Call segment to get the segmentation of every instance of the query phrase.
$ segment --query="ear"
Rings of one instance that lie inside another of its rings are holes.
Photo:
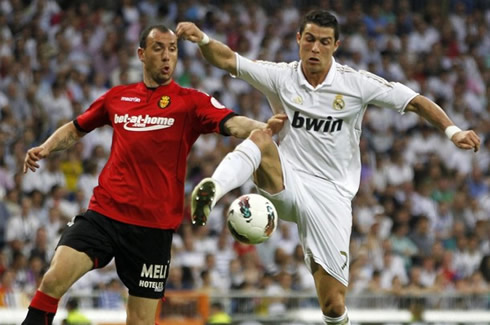
[[[144,62],[145,58],[145,53],[143,48],[139,47],[138,47],[137,51],[138,57],[141,62]]]
[[[336,51],[340,45],[341,44],[340,40],[337,40],[335,43],[334,51],[332,52],[336,52]]]
[[[299,45],[301,37],[301,34],[298,32],[297,31],[296,38],[297,44]]]

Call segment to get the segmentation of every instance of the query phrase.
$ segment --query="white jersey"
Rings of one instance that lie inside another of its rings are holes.
[[[347,66],[336,63],[334,58],[329,72],[322,84],[315,87],[308,83],[301,69],[301,62],[277,63],[262,61],[252,61],[237,54],[237,77],[246,81],[266,95],[274,113],[286,113],[290,122],[280,133],[280,150],[294,169],[332,182],[343,195],[353,198],[359,188],[361,164],[359,143],[361,134],[361,125],[364,113],[368,104],[394,109],[402,113],[409,102],[418,94],[400,83],[389,82],[378,76],[365,71],[357,71]]]

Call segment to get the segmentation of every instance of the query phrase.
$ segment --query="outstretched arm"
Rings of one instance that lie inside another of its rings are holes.
[[[193,23],[189,22],[180,22],[176,28],[176,33],[177,37],[193,42],[198,44],[201,52],[206,60],[216,67],[223,69],[236,76],[236,59],[235,52],[226,45],[216,40],[211,39]]]
[[[26,154],[23,170],[25,174],[29,168],[34,173],[39,166],[38,161],[47,157],[52,151],[60,151],[69,148],[77,141],[87,133],[80,132],[75,126],[73,122],[68,122],[59,128],[40,146],[29,149]]]
[[[235,116],[231,118],[225,123],[225,127],[228,131],[230,135],[243,139],[248,137],[253,130],[258,129],[267,129],[271,135],[277,134],[282,128],[288,117],[284,114],[276,114],[269,119],[267,123],[259,122],[255,120],[242,116]]]
[[[418,95],[412,99],[406,108],[406,111],[410,111],[415,113],[422,117],[448,135],[453,143],[459,148],[468,150],[472,148],[475,152],[479,150],[480,144],[480,139],[474,131],[470,130],[464,131],[457,128],[442,109],[442,108],[425,96]]]
[[[234,116],[227,121],[224,125],[227,130],[229,134],[235,137],[243,139],[247,138],[253,130],[258,129],[265,129],[267,126],[267,124],[262,122],[257,121],[244,116]]]

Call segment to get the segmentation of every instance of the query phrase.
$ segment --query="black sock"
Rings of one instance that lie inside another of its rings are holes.
[[[27,315],[25,319],[22,323],[22,325],[52,325],[55,314],[40,310],[30,306],[28,309],[28,311]]]

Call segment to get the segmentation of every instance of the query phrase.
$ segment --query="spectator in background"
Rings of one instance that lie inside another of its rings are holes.
[[[65,179],[66,189],[72,193],[76,191],[79,178],[83,171],[82,161],[80,155],[76,152],[76,147],[72,147],[71,149],[67,151],[64,159],[60,163],[59,169],[61,170],[64,175]]]
[[[8,222],[8,220],[10,217],[10,215],[5,204],[2,199],[1,201],[0,199],[0,251],[3,250],[4,246],[6,242],[6,230]]]
[[[483,257],[483,253],[479,249],[479,239],[473,234],[469,234],[467,238],[467,243],[466,248],[463,254],[462,259],[464,262],[463,277],[471,277],[478,269],[481,264]]]
[[[6,241],[12,253],[19,253],[23,252],[27,253],[32,249],[36,233],[39,226],[39,221],[36,216],[32,214],[31,207],[31,199],[27,197],[23,197],[21,201],[21,208],[18,214],[14,214],[8,219],[6,230]]]
[[[98,184],[98,173],[99,173],[97,165],[93,160],[88,160],[84,165],[83,172],[78,180],[77,188],[82,190],[86,199],[88,204],[88,199],[89,199],[93,190]]]
[[[391,289],[392,287],[393,280],[396,276],[402,285],[408,283],[408,279],[403,258],[394,254],[391,252],[385,252],[383,260],[383,268],[381,271],[381,285],[383,289]]]
[[[48,213],[47,209],[45,205],[45,199],[46,197],[40,190],[36,189],[29,193],[29,198],[30,196],[32,204],[31,207],[32,214],[36,216],[41,224],[43,224],[47,221],[48,217]]]
[[[429,219],[425,216],[420,216],[416,219],[414,230],[409,234],[409,238],[417,247],[419,254],[423,256],[429,256],[431,251],[432,246],[434,242],[434,237],[430,229]]]
[[[184,273],[184,269],[179,265],[173,265],[170,269],[168,279],[166,285],[166,289],[170,291],[174,290],[179,291],[193,289],[194,287],[192,279],[188,277],[186,280]]]
[[[119,279],[113,277],[107,284],[98,289],[100,290],[98,300],[97,307],[104,309],[123,309],[125,305],[126,298],[125,297],[125,293],[126,291],[123,286]]]
[[[409,232],[409,225],[404,222],[393,225],[392,235],[390,239],[393,252],[403,258],[406,267],[410,267],[412,263],[412,258],[419,252],[417,247],[408,236]]]
[[[52,190],[54,186],[61,187],[66,187],[66,180],[64,175],[61,169],[61,157],[59,154],[55,154],[47,159],[44,166],[41,170],[39,175],[25,176],[23,179],[22,188],[24,192],[30,192],[33,190],[40,190],[44,194],[46,194]]]
[[[229,278],[227,277],[222,277],[218,271],[216,267],[216,256],[212,253],[208,253],[205,257],[205,265],[203,269],[208,273],[209,278],[209,282],[213,290],[220,292],[227,292],[230,286],[228,282]]]
[[[67,314],[66,318],[63,321],[63,325],[90,325],[91,323],[89,319],[84,315],[80,312],[78,305],[79,305],[77,300],[74,298],[72,298],[68,300],[66,304]]]
[[[221,325],[232,324],[232,320],[230,316],[226,313],[224,307],[221,303],[217,302],[213,302],[215,303],[211,303],[210,311],[210,315],[208,319],[206,324],[211,325]]]
[[[21,304],[21,292],[16,286],[15,281],[16,275],[15,270],[9,269],[4,271],[4,272],[0,274],[0,307],[13,308],[18,308]]]
[[[434,286],[437,273],[434,260],[432,256],[426,256],[422,258],[422,264],[420,274],[420,281],[421,285],[427,288],[431,288]]]
[[[33,247],[30,252],[29,257],[30,258],[38,257],[42,262],[42,265],[45,266],[50,260],[52,256],[53,248],[53,244],[52,242],[54,238],[57,238],[57,236],[49,237],[45,227],[41,226],[37,229]]]
[[[66,188],[56,184],[55,183],[50,190],[48,199],[47,199],[45,204],[47,209],[54,208],[58,208],[61,215],[61,222],[67,222],[72,219],[74,215],[75,215],[80,211],[77,207],[75,202],[69,200]]]
[[[52,93],[45,96],[42,101],[42,104],[46,112],[50,117],[50,129],[56,129],[60,124],[73,118],[73,114],[72,109],[71,102],[67,94],[66,85],[62,79],[57,79],[52,86]]]

